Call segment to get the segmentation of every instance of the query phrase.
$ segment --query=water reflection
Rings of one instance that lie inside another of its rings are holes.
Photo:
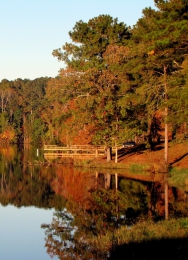
[[[46,248],[44,246],[44,233],[41,229],[41,224],[44,222],[50,222],[52,218],[53,214],[52,210],[61,208],[64,204],[63,197],[56,195],[52,189],[50,183],[53,177],[53,171],[46,176],[46,170],[36,165],[36,167],[30,165],[26,158],[32,158],[29,150],[25,153],[12,147],[0,147],[0,204],[3,206],[0,206],[0,223],[1,237],[0,250],[1,254],[0,258],[4,260],[18,259],[23,260],[28,259],[35,259],[46,260],[51,258],[46,252]]]
[[[186,216],[188,211],[187,196],[186,192],[175,187],[169,187],[167,182],[162,182],[140,181],[128,178],[122,175],[98,172],[83,171],[79,169],[62,166],[59,165],[56,174],[57,178],[53,185],[54,190],[67,199],[66,209],[75,217],[69,223],[68,229],[64,229],[67,222],[67,215],[61,212],[55,213],[52,223],[46,228],[46,242],[50,255],[57,254],[60,259],[106,259],[111,255],[108,250],[101,250],[102,246],[102,238],[107,235],[113,236],[113,231],[123,225],[129,227],[139,221],[149,221],[151,220],[156,221],[170,217],[172,218]],[[70,230],[74,231],[76,226],[75,236],[70,235]],[[110,246],[112,250],[116,242]],[[135,259],[133,256],[126,259]]]
[[[46,223],[44,219],[40,226],[45,229],[45,246],[50,257],[57,257],[60,259],[106,259],[110,252],[102,250],[103,241],[94,242],[96,237],[100,238],[107,234],[113,237],[113,232],[123,225],[129,227],[141,220],[152,220],[156,221],[167,218],[187,216],[188,204],[187,192],[176,187],[169,187],[167,180],[159,182],[153,181],[149,178],[142,181],[129,178],[122,174],[109,172],[100,172],[71,167],[70,163],[66,165],[50,163],[43,163],[42,152],[38,153],[36,149],[20,151],[9,148],[0,149],[0,203],[3,205],[13,205],[17,207],[31,207],[47,209],[54,209],[54,214],[51,222]]]
[[[34,207],[20,207],[18,208],[11,205],[3,206],[0,205],[0,228],[1,232],[0,239],[0,259],[5,260],[31,260],[35,259],[46,260],[50,260],[50,256],[46,252],[46,248],[44,247],[44,243],[45,235],[43,231],[40,227],[42,222],[51,222],[53,214],[53,209],[41,209]],[[53,258],[57,260],[57,257]]]
[[[124,197],[129,204],[129,207],[133,208],[133,209],[137,207],[144,210],[138,210],[143,213],[146,215],[144,216],[151,217],[156,220],[163,219],[168,219],[170,214],[171,217],[178,216],[187,216],[187,208],[188,210],[187,202],[188,196],[186,190],[181,190],[176,187],[170,187],[166,178],[162,182],[150,181],[143,181],[132,179],[126,177],[121,174],[104,174],[96,172],[97,185],[97,189],[103,188],[108,190],[109,189],[116,189],[123,193]]]

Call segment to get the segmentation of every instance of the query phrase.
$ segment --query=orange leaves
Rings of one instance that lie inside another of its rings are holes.
[[[117,79],[116,75],[109,70],[103,70],[101,71],[97,69],[90,69],[86,71],[84,77],[85,77],[85,81],[88,82],[90,88],[93,88],[89,90],[91,94],[93,93],[97,94],[98,93],[102,94],[103,93],[109,94],[111,90],[113,90],[115,84],[117,84]],[[94,91],[94,89],[96,89],[95,93]]]
[[[0,134],[0,141],[4,141],[8,143],[14,140],[15,136],[15,132],[13,128],[11,127],[7,127],[7,129],[1,133]]]
[[[56,172],[57,177],[54,181],[52,185],[57,195],[58,194],[63,196],[67,199],[71,199],[70,198],[77,202],[81,203],[83,205],[88,199],[90,195],[89,190],[91,190],[95,185],[95,177],[93,174],[87,173],[86,175],[81,172],[78,170],[71,167],[59,166]]]
[[[3,146],[0,147],[0,155],[4,155],[2,156],[6,159],[7,163],[8,161],[12,161],[15,156],[16,152],[16,151],[13,146],[8,145],[8,146],[5,147]]]
[[[107,64],[111,65],[112,64],[118,63],[116,64],[121,64],[124,60],[128,58],[130,54],[130,52],[129,48],[125,46],[109,45],[106,50],[106,51],[103,55],[103,57],[107,63]]]
[[[46,96],[48,99],[52,99],[53,98],[57,100],[58,100],[63,97],[68,96],[74,96],[76,91],[76,87],[80,84],[79,75],[79,73],[74,70],[70,68],[65,68],[67,69],[63,69],[59,72],[59,76],[54,79],[49,80],[48,85],[46,89]]]
[[[148,55],[154,55],[155,54],[155,50],[152,50],[148,52]]]

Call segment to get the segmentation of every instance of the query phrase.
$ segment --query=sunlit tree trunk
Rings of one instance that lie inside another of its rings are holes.
[[[168,167],[168,124],[169,123],[165,122],[165,152],[164,153],[165,161],[166,171]],[[168,112],[168,108],[166,106],[165,111],[165,118],[167,119]]]
[[[107,162],[111,161],[112,157],[111,152],[111,147],[107,147],[106,153],[107,157]]]
[[[117,191],[118,189],[118,175],[119,174],[115,173],[115,187]]]
[[[115,143],[115,163],[119,162],[118,161],[118,153],[117,140]],[[118,121],[119,121],[118,117],[116,117],[116,132],[118,132]]]
[[[98,189],[98,177],[99,173],[97,171],[96,174],[96,183],[95,188]]]
[[[98,148],[96,146],[96,150],[95,157],[98,158]]]
[[[165,92],[165,104],[166,102],[165,107],[165,140],[164,155],[165,163],[166,173],[168,170],[168,121],[167,123],[168,114],[167,99],[168,99],[167,88],[167,68],[168,67],[164,66],[164,76]]]

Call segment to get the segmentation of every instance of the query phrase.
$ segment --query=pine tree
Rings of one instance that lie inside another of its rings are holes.
[[[165,132],[165,163],[168,164],[168,122],[170,119],[169,107],[170,103],[170,91],[174,86],[173,82],[175,77],[177,78],[181,70],[181,66],[184,60],[188,50],[188,23],[187,19],[188,15],[188,5],[187,1],[180,0],[178,1],[173,0],[169,1],[164,1],[160,0],[156,2],[157,11],[147,7],[143,12],[143,16],[134,27],[132,31],[132,44],[131,48],[132,58],[129,64],[128,63],[133,79],[133,84],[137,84],[138,88],[137,91],[142,97],[143,102],[146,108],[148,120],[148,134],[151,138],[151,131],[150,133],[152,119],[156,111],[163,108],[164,112]],[[183,88],[183,82],[178,81],[180,85],[175,87]]]
[[[93,142],[96,144],[105,143],[108,148],[108,161],[111,158],[110,149],[117,135],[117,126],[119,118],[118,95],[118,81],[117,77],[109,68],[104,55],[109,45],[122,46],[130,37],[129,30],[124,23],[118,23],[118,20],[108,15],[101,15],[92,19],[90,19],[87,24],[82,21],[77,22],[73,29],[69,34],[73,42],[70,44],[66,43],[62,48],[63,50],[58,49],[53,51],[53,55],[66,63],[69,68],[74,69],[77,76],[77,85],[74,92],[78,93],[77,97],[73,96],[76,103],[76,108],[75,113],[85,113],[85,115],[80,122],[80,117],[75,116],[75,121],[79,124],[81,129],[86,124],[90,123],[94,124],[94,130],[95,130]]]

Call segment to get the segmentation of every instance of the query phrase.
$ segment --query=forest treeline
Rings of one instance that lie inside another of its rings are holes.
[[[156,9],[144,8],[142,16],[132,28],[108,15],[100,15],[91,19],[87,22],[79,20],[69,34],[72,43],[66,43],[60,48],[53,51],[53,56],[66,65],[55,78],[19,79],[12,81],[4,79],[0,82],[0,137],[1,141],[24,143],[25,142],[68,145],[75,144],[104,144],[108,146],[118,145],[127,140],[132,140],[136,137],[142,137],[148,148],[162,136],[165,123],[173,137],[177,139],[177,134],[181,133],[183,138],[187,135],[188,107],[188,0],[155,0]]]

